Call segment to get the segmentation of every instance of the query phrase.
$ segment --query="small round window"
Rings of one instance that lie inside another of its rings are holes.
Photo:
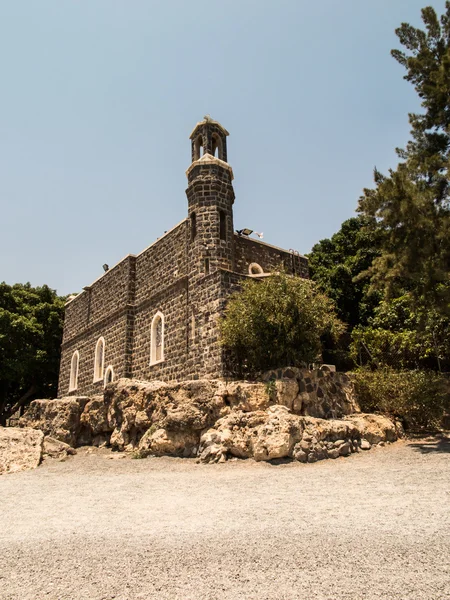
[[[255,263],[251,263],[249,266],[249,274],[252,275],[259,275],[264,273],[263,269],[262,268],[259,264]]]

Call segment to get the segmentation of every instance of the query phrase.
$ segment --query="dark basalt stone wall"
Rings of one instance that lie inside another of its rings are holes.
[[[94,357],[97,341],[102,336],[105,341],[104,372],[109,365],[114,369],[114,379],[126,377],[144,380],[176,381],[200,378],[219,378],[227,375],[226,360],[220,343],[218,322],[230,293],[238,289],[243,279],[248,278],[250,263],[257,263],[265,273],[283,271],[308,278],[307,258],[234,233],[233,214],[234,192],[232,184],[232,170],[226,162],[208,155],[194,162],[188,170],[188,217],[137,256],[129,255],[67,304],[64,331],[58,397],[69,395],[94,395],[103,392],[104,381],[94,382]],[[152,320],[158,311],[164,315],[164,361],[150,365]],[[207,148],[215,136],[222,135],[222,156],[226,156],[226,140],[222,127],[214,122],[205,121],[195,132],[202,134]],[[69,392],[71,360],[75,351],[79,351],[78,384],[76,389]]]

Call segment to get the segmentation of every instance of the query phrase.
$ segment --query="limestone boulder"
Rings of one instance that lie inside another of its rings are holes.
[[[299,404],[297,399],[299,395],[299,387],[298,383],[296,379],[284,379],[275,382],[276,394],[276,403],[280,405],[284,406],[291,410],[295,410],[296,412],[300,413],[301,408],[302,404]]]
[[[365,439],[372,445],[384,441],[394,442],[398,437],[396,425],[392,420],[385,416],[376,414],[360,414],[358,415],[351,415],[346,417],[346,421],[358,429],[361,439]]]
[[[36,468],[41,462],[43,450],[44,434],[40,431],[32,428],[0,427],[0,474],[12,473]]]
[[[264,461],[288,457],[292,456],[293,447],[297,441],[301,438],[302,432],[302,420],[286,411],[284,406],[275,406],[268,409],[266,422],[258,427],[255,434],[253,434],[254,440],[252,444],[253,448],[253,458],[257,461]]]
[[[89,400],[87,397],[68,397],[66,398],[51,400],[36,400],[32,401],[26,412],[21,418],[19,422],[19,427],[30,427],[41,431],[46,435],[66,443],[73,447],[76,445],[78,436],[80,429],[80,416]]]
[[[234,411],[218,421],[213,428],[203,433],[200,440],[199,459],[204,462],[216,462],[223,457],[234,456],[240,458],[246,458],[253,457],[256,461],[269,460],[287,457],[291,455],[295,442],[301,438],[302,428],[301,418],[291,414],[287,407],[275,405],[264,411],[242,412]]]
[[[109,442],[109,438],[112,431],[112,427],[108,420],[108,406],[103,395],[92,397],[85,406],[83,411],[80,416],[80,424],[77,439],[77,445],[99,445],[100,440]]]
[[[66,458],[70,455],[76,454],[76,450],[69,445],[56,439],[49,436],[45,436],[43,442],[43,458],[48,457],[61,460]]]
[[[265,410],[277,401],[275,396],[271,394],[270,388],[264,383],[240,381],[223,384],[219,384],[217,394],[220,398],[224,407],[228,407],[233,410],[248,412],[261,410]]]
[[[149,429],[140,440],[138,448],[141,455],[145,456],[150,454],[158,456],[168,455],[177,456],[188,457],[196,455],[200,436],[192,433],[188,434],[178,431],[168,431],[164,429],[157,429],[155,432]]]
[[[176,439],[175,433],[199,438],[200,431],[211,426],[219,418],[229,411],[229,407],[225,404],[225,391],[219,392],[220,382],[213,380],[188,381],[180,383],[144,382],[122,379],[108,387],[105,393],[105,400],[108,407],[107,422],[112,432],[110,439],[111,446],[120,450],[138,448],[142,437],[149,429],[166,431],[171,439]]]

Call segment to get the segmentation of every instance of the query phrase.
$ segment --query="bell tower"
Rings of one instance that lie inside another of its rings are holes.
[[[232,168],[227,162],[227,130],[219,123],[207,116],[197,124],[190,135],[192,155],[192,162],[186,172],[188,183],[186,193],[188,201],[189,231],[189,252],[192,275],[207,275],[221,269],[234,271],[233,206],[235,196],[232,184],[233,176]]]

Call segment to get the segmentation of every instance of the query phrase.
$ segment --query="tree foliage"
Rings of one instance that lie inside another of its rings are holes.
[[[406,292],[403,295],[388,301],[382,301],[375,311],[367,326],[358,326],[353,330],[350,351],[352,357],[357,364],[366,364],[375,367],[388,366],[399,369],[417,369],[450,370],[450,320],[431,307],[425,307],[415,304],[412,295]]]
[[[443,414],[450,409],[450,393],[449,382],[443,375],[427,370],[395,370],[388,367],[384,367],[376,371],[361,369],[352,376],[357,396],[363,412],[381,412],[400,419],[407,430],[432,430],[440,428]]]
[[[309,257],[310,275],[322,291],[335,302],[338,317],[347,324],[347,331],[337,341],[330,339],[328,335],[324,340],[324,360],[331,363],[344,370],[353,368],[354,364],[349,352],[349,346],[351,342],[351,333],[354,327],[367,324],[380,300],[380,292],[371,290],[369,279],[357,279],[360,274],[370,268],[374,259],[379,255],[379,241],[376,230],[368,227],[369,223],[367,218],[359,216],[349,219],[343,223],[339,231],[330,238],[322,240],[313,247]]]
[[[249,280],[243,283],[243,289],[230,297],[221,324],[222,344],[229,353],[234,372],[239,375],[253,375],[262,371],[283,366],[314,362],[321,355],[321,336],[327,333],[334,338],[342,334],[344,327],[335,314],[334,303],[310,281],[282,274],[278,274],[261,280]]]
[[[368,270],[374,286],[384,289],[388,298],[406,288],[421,304],[431,304],[444,313],[450,309],[450,208],[449,190],[450,108],[450,2],[446,1],[445,13],[439,18],[432,6],[422,9],[423,30],[404,23],[395,31],[404,50],[393,50],[392,55],[406,70],[405,79],[413,84],[422,102],[423,113],[409,115],[412,138],[406,148],[397,150],[402,162],[385,176],[375,169],[375,189],[365,189],[359,203],[359,212],[370,219],[368,226],[380,233],[381,253]]]
[[[41,287],[32,287],[29,283],[10,285],[1,282],[0,287],[0,423],[4,423],[14,410],[38,396],[49,397],[56,396],[62,334],[64,307],[64,299],[57,296],[56,292],[45,285]]]
[[[379,255],[379,242],[376,229],[369,227],[370,220],[363,217],[355,217],[345,221],[341,226],[340,230],[329,239],[325,239],[314,245],[308,257],[311,277],[319,286],[321,290],[335,302],[338,317],[349,325],[350,329],[357,325],[366,323],[379,301],[379,293],[370,293],[368,280],[353,281],[358,275],[370,268],[374,259]]]

